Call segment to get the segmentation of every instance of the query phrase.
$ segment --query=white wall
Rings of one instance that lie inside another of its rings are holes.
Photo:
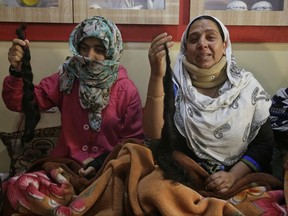
[[[256,44],[250,43],[239,43],[232,44],[235,55],[239,66],[254,73],[255,76],[272,97],[280,87],[288,87],[288,43],[260,43]],[[54,72],[57,71],[58,67],[70,53],[66,42],[31,42],[30,48],[32,69],[34,74],[34,83],[38,83],[41,78]],[[135,83],[139,90],[143,104],[144,106],[149,75],[150,71],[148,59],[148,55],[149,43],[125,43],[124,52],[121,62],[128,70],[129,76]],[[20,114],[9,111],[5,106],[1,96],[0,105],[0,131],[4,131],[9,132],[17,130],[17,126],[20,118]],[[8,73],[9,64],[7,59],[7,55],[11,42],[0,42],[0,86],[2,90],[2,81]],[[38,127],[51,126],[60,125],[59,112],[54,113],[43,114]],[[176,43],[174,47],[170,50],[171,59],[173,65],[179,49],[179,43]],[[7,171],[7,166],[3,162],[5,159],[0,158],[0,172]],[[0,156],[7,154],[4,146],[0,143]]]

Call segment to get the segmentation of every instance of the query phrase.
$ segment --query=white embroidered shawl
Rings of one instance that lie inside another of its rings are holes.
[[[246,150],[249,143],[254,139],[263,123],[268,119],[271,102],[270,97],[250,72],[237,68],[235,59],[232,53],[231,44],[228,30],[221,21],[213,17],[221,26],[224,33],[227,44],[226,54],[227,62],[227,73],[228,79],[219,90],[219,97],[213,98],[200,94],[193,85],[187,72],[182,63],[183,56],[185,55],[186,39],[191,21],[182,37],[181,44],[181,49],[178,55],[174,69],[174,76],[173,80],[178,89],[175,101],[176,110],[175,115],[176,126],[180,132],[187,140],[188,147],[200,158],[216,164],[222,164],[228,166],[235,164],[243,155]]]

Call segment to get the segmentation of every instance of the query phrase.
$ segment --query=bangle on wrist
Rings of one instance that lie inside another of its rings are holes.
[[[160,96],[153,96],[147,95],[147,98],[152,99],[159,99],[164,97],[166,95],[164,94]]]
[[[10,75],[15,77],[18,78],[22,78],[23,77],[23,73],[21,72],[17,72],[11,64],[9,68],[9,73]]]

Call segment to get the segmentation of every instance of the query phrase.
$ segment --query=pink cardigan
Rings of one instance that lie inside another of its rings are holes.
[[[81,163],[84,160],[90,157],[94,158],[105,152],[112,150],[115,145],[125,139],[130,138],[135,138],[141,141],[144,141],[144,132],[142,126],[142,106],[140,97],[137,89],[133,82],[128,77],[126,69],[120,65],[118,79],[111,89],[110,100],[108,105],[102,112],[102,124],[100,132],[92,131],[89,127],[88,118],[88,114],[87,110],[82,108],[79,101],[79,82],[76,80],[70,94],[64,94],[59,91],[59,74],[57,73],[43,79],[39,85],[35,85],[35,93],[37,101],[41,110],[46,110],[56,106],[61,113],[61,134],[58,143],[50,155],[56,157],[70,157]],[[22,80],[8,75],[4,80],[2,94],[3,99],[8,109],[19,112],[21,111],[22,85]]]

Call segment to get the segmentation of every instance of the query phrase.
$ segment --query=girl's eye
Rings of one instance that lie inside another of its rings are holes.
[[[106,49],[103,47],[98,45],[94,46],[91,46],[91,47],[87,45],[84,44],[80,45],[79,50],[79,51],[85,53],[90,52],[90,51],[92,48],[94,52],[100,54],[104,54],[106,53]]]
[[[94,52],[98,53],[105,54],[106,50],[105,48],[99,46],[95,46],[97,47],[94,47]]]
[[[90,48],[84,45],[80,45],[80,50],[79,48],[80,52],[87,52],[89,49]]]

